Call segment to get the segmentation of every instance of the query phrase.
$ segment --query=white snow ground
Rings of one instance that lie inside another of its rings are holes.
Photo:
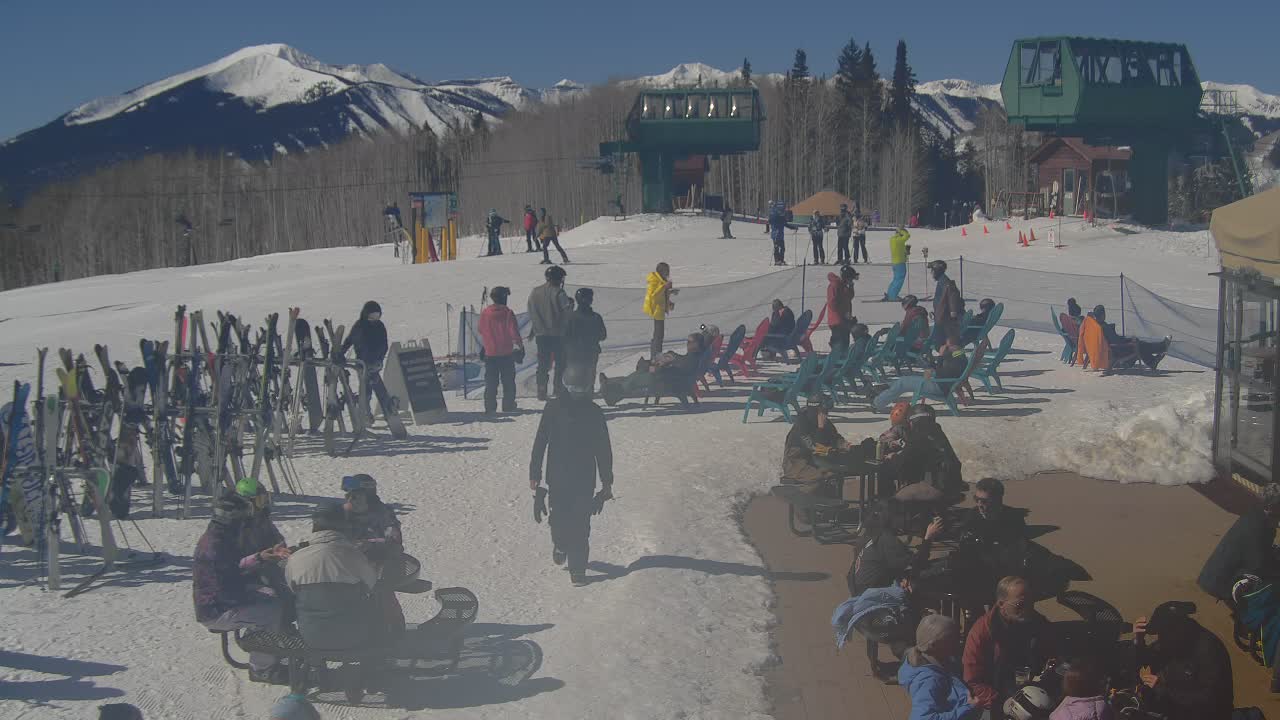
[[[530,680],[513,689],[480,679],[424,682],[413,698],[436,718],[763,718],[769,711],[758,669],[769,661],[770,591],[760,561],[739,530],[735,515],[745,498],[774,484],[786,426],[775,414],[741,424],[742,383],[706,396],[700,413],[627,404],[609,411],[619,496],[593,524],[593,585],[578,590],[551,564],[545,526],[533,524],[526,478],[536,413],[482,422],[477,401],[450,397],[451,421],[414,429],[404,443],[378,436],[341,460],[312,449],[295,461],[311,496],[336,496],[341,475],[366,471],[379,479],[384,498],[402,504],[407,550],[424,560],[424,574],[438,586],[461,585],[476,591],[481,603],[479,632],[525,639],[540,645],[544,662]],[[139,519],[151,542],[175,559],[170,565],[120,578],[70,601],[44,591],[32,580],[31,552],[5,547],[0,565],[0,717],[15,718],[87,717],[98,702],[135,702],[151,718],[261,718],[280,690],[249,683],[220,659],[216,639],[192,620],[189,559],[205,520]],[[132,363],[138,338],[170,336],[173,307],[231,309],[256,322],[268,313],[300,304],[306,317],[350,322],[365,298],[379,299],[393,340],[429,336],[440,353],[445,345],[446,304],[479,303],[482,286],[510,284],[516,311],[542,271],[530,255],[478,260],[479,238],[465,238],[461,261],[445,265],[400,266],[387,246],[298,252],[212,265],[102,277],[0,293],[0,387],[33,375],[35,346],[89,348],[106,342],[120,358]],[[942,417],[971,480],[990,474],[1007,478],[1057,468],[1119,481],[1184,482],[1203,480],[1209,436],[1203,419],[1213,372],[1170,359],[1163,376],[1100,376],[1060,365],[1058,337],[1021,331],[1006,372],[1006,392],[985,396],[960,418]],[[914,232],[913,247],[930,246],[931,254],[1056,271],[1129,275],[1151,289],[1197,305],[1216,300],[1212,260],[1194,252],[1198,234],[1086,229],[1066,223],[1066,249],[1016,247],[1011,233],[1000,228]],[[759,226],[734,225],[739,241],[718,241],[719,223],[701,218],[638,216],[625,221],[598,220],[565,234],[572,283],[635,287],[658,260],[670,261],[677,285],[707,284],[762,274],[767,242]],[[303,539],[311,500],[283,498],[277,505],[278,524],[291,543]],[[838,413],[846,437],[879,434],[887,419],[861,411]],[[322,707],[325,718],[403,718],[420,716],[410,711]],[[68,584],[93,567],[93,561],[67,554],[63,560]],[[410,620],[433,613],[433,602],[417,596],[405,604]],[[873,255],[884,259],[886,234],[869,239]]]

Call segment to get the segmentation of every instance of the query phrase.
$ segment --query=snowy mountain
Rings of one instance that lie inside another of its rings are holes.
[[[328,65],[285,44],[247,47],[211,63],[117,95],[91,100],[45,125],[0,144],[0,183],[30,186],[149,152],[175,152],[193,148],[206,151],[224,150],[250,160],[265,159],[278,152],[293,152],[337,142],[349,136],[413,130],[426,126],[439,133],[456,123],[466,124],[476,111],[493,121],[510,111],[543,102],[557,102],[585,91],[581,85],[566,80],[547,90],[528,89],[509,77],[457,80],[429,83],[384,65]]]
[[[251,161],[335,143],[348,137],[429,127],[439,133],[455,123],[466,123],[476,111],[495,121],[511,110],[561,102],[589,91],[585,86],[566,79],[547,89],[526,88],[509,76],[428,82],[384,65],[329,65],[285,44],[246,47],[216,61],[121,94],[89,101],[47,124],[0,144],[0,184],[24,189],[148,152],[227,151]],[[1001,106],[1000,85],[945,78],[919,84],[915,104],[920,116],[944,134],[964,135],[973,131],[983,109]],[[681,63],[667,72],[623,81],[633,87],[726,86],[738,80],[741,70],[722,70],[700,62]],[[1280,98],[1249,86],[1205,82],[1206,89],[1234,90],[1248,125],[1260,136],[1280,130]],[[756,81],[782,81],[780,73],[756,73]]]

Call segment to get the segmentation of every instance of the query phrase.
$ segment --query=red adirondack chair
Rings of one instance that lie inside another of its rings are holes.
[[[815,322],[809,328],[804,336],[800,341],[799,344],[804,350],[806,354],[812,354],[814,350],[810,341],[810,337],[816,329],[822,325],[827,308],[824,304]]]
[[[757,354],[767,334],[771,318],[766,317],[758,326],[755,332],[744,340],[738,354],[730,360],[730,364],[739,369],[744,376],[755,374]]]

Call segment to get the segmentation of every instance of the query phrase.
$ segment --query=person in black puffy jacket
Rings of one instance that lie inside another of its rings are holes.
[[[366,417],[371,417],[369,402],[372,393],[377,392],[385,411],[389,400],[380,373],[388,351],[388,336],[385,326],[381,320],[382,310],[378,302],[370,300],[364,304],[359,318],[352,326],[341,347],[340,354],[344,354],[354,347],[356,358],[364,363],[368,374],[363,400]]]

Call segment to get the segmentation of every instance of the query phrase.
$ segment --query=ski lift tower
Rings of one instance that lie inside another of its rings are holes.
[[[1190,145],[1193,136],[1204,127],[1199,114],[1202,92],[1200,80],[1185,44],[1073,37],[1040,37],[1015,40],[1000,88],[1009,122],[1030,130],[1063,136],[1081,137],[1088,145],[1126,145],[1133,151],[1129,169],[1133,185],[1133,214],[1138,221],[1152,226],[1166,223],[1168,214],[1168,160],[1171,149]]]
[[[764,115],[758,91],[751,87],[737,88],[650,89],[640,93],[626,119],[626,139],[599,144],[599,157],[582,162],[584,166],[615,174],[627,154],[637,154],[640,166],[642,186],[642,212],[671,213],[673,205],[673,172],[677,161],[693,156],[709,155],[714,159],[721,156],[759,150]]]

